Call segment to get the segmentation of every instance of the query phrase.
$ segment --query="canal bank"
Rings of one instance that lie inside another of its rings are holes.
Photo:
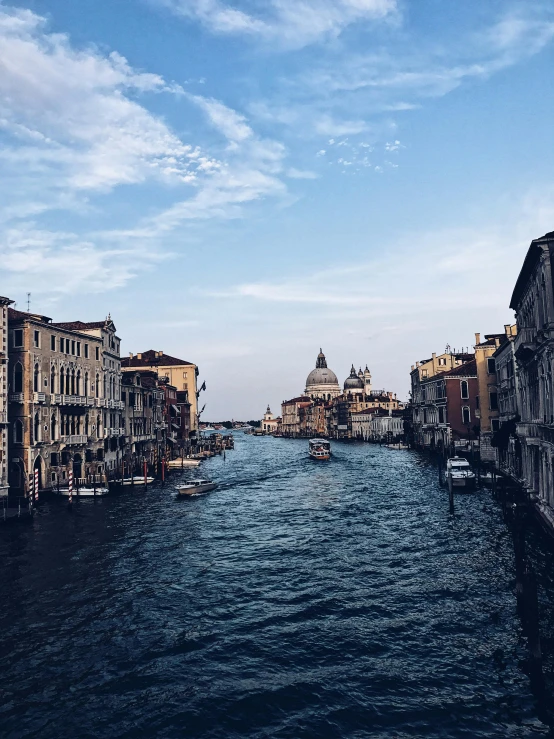
[[[448,494],[439,484],[436,467],[416,453],[363,444],[333,445],[333,460],[323,463],[308,459],[307,441],[237,436],[234,455],[207,460],[202,473],[220,482],[220,488],[207,497],[176,501],[175,477],[164,488],[154,483],[144,495],[126,494],[78,503],[71,514],[56,500],[41,506],[30,527],[6,527],[0,539],[1,585],[5,598],[0,620],[3,680],[0,708],[5,736],[202,737],[439,737],[527,737],[548,735],[553,624],[548,620],[552,593],[551,556],[533,526],[525,529],[526,557],[532,564],[538,594],[542,684],[531,681],[527,636],[518,610],[516,561],[512,531],[503,520],[502,506],[487,490],[456,497],[455,515],[449,513]]]

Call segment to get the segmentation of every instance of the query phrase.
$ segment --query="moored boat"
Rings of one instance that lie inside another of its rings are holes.
[[[185,496],[196,495],[212,491],[219,486],[211,480],[200,479],[200,480],[189,481],[179,486],[177,489],[180,496]]]
[[[167,467],[170,469],[177,469],[183,467],[198,467],[201,460],[188,458],[180,459],[182,458],[178,458],[167,461]]]
[[[476,482],[476,477],[469,463],[465,458],[456,456],[447,460],[446,469],[446,479],[449,485],[457,488],[474,489]]]
[[[331,455],[330,441],[323,439],[313,439],[309,441],[309,456],[313,459],[320,461],[329,460]]]
[[[132,477],[126,477],[116,481],[117,484],[125,486],[143,485],[145,484],[145,480],[144,476],[137,475]],[[151,484],[154,480],[154,478],[148,475],[146,479],[146,484]]]
[[[96,487],[91,487],[87,486],[78,488],[79,489],[74,488],[72,494],[73,497],[93,497],[104,496],[109,493],[109,489],[101,484]],[[68,488],[63,488],[53,491],[60,496],[69,497],[70,493]]]

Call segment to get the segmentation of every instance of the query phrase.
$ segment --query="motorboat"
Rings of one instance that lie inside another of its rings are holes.
[[[109,493],[109,489],[100,483],[97,487],[86,486],[82,486],[78,488],[74,488],[72,494],[73,497],[93,497],[104,496]],[[69,488],[60,488],[59,490],[55,490],[56,494],[66,497],[70,497]]]
[[[468,489],[474,488],[476,483],[476,476],[469,463],[465,458],[456,456],[447,460],[446,469],[446,481],[454,487],[460,487]]]
[[[167,466],[169,469],[173,469],[185,467],[199,467],[201,460],[188,458],[178,458],[167,461]]]
[[[216,489],[219,486],[211,480],[200,479],[200,480],[189,481],[183,484],[179,485],[177,489],[180,496],[186,496],[197,495],[209,492]]]
[[[313,439],[309,441],[309,456],[313,459],[320,461],[323,460],[329,460],[331,455],[331,451],[330,442],[324,439]]]

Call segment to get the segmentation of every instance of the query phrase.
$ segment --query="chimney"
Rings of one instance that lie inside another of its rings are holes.
[[[510,337],[511,335],[511,325],[509,324],[505,324],[504,327],[504,329],[506,337]]]
[[[137,353],[136,358],[140,360],[142,359],[142,353]]]
[[[432,359],[435,360],[436,358],[436,354],[434,351],[432,354]]]
[[[480,334],[481,333],[475,333],[475,342],[476,344],[480,344],[481,343]]]
[[[130,359],[133,359],[133,353],[131,352],[129,352],[129,355]]]

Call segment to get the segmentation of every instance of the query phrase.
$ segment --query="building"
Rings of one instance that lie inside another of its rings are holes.
[[[8,471],[8,435],[9,431],[8,420],[8,308],[14,302],[9,299],[0,295],[0,497],[4,497],[8,495],[9,488]]]
[[[124,372],[130,370],[138,371],[151,370],[161,377],[167,377],[169,384],[175,387],[178,392],[187,392],[190,405],[189,435],[196,435],[198,428],[198,394],[197,385],[198,367],[192,363],[166,354],[162,351],[149,350],[135,355],[131,353],[128,358],[122,359],[122,368]]]
[[[478,382],[478,406],[476,410],[476,414],[479,420],[479,441],[480,457],[482,461],[492,463],[496,462],[496,451],[492,444],[492,437],[499,429],[500,424],[499,417],[498,397],[495,352],[504,337],[504,334],[495,334],[485,335],[485,340],[481,341],[480,333],[476,333],[474,350]]]
[[[328,368],[325,356],[320,348],[320,352],[317,358],[315,369],[310,372],[307,378],[304,395],[313,400],[320,399],[328,401],[341,394],[341,390],[338,381],[337,377],[333,371]]]
[[[55,324],[46,316],[8,309],[9,398],[8,415],[10,425],[8,437],[9,461],[9,483],[15,495],[28,495],[37,470],[39,489],[50,489],[67,483],[70,469],[76,480],[86,480],[96,475],[105,476],[105,449],[111,433],[106,424],[105,410],[107,406],[105,377],[108,373],[103,346],[109,335],[114,340],[115,330],[109,318],[98,324]]]
[[[282,402],[282,417],[281,432],[283,436],[292,437],[297,437],[303,435],[303,430],[305,427],[305,416],[302,411],[312,404],[312,399],[307,396],[301,396]]]
[[[267,434],[272,434],[276,432],[278,427],[278,420],[272,413],[269,405],[268,405],[260,426],[262,431]]]
[[[404,419],[403,410],[396,410],[384,411],[379,408],[372,418],[370,424],[371,429],[370,440],[374,442],[379,442],[396,443],[400,441],[404,438]]]
[[[125,475],[129,472],[141,473],[145,462],[149,465],[154,465],[160,457],[165,456],[164,421],[165,398],[163,390],[158,388],[158,374],[150,369],[140,371],[124,371],[122,382],[122,396],[125,407],[125,433],[127,441],[124,458],[125,468]]]
[[[517,325],[504,325],[505,334],[494,354],[497,381],[499,430],[493,436],[492,442],[496,450],[498,467],[501,472],[519,481],[522,477],[521,444],[517,434],[517,423],[521,420],[519,382],[515,354],[515,338],[517,334]]]
[[[552,271],[554,264],[554,231],[531,242],[512,295],[510,306],[516,313],[517,334],[513,340],[514,351],[517,364],[516,372],[520,402],[519,411],[521,418],[517,423],[517,435],[521,443],[522,478],[525,488],[537,501],[539,509],[554,526],[554,403],[553,368],[554,346],[554,295]]]

